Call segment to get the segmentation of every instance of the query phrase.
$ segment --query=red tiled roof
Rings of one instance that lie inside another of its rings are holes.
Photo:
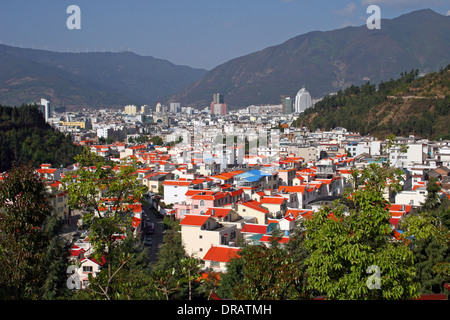
[[[136,217],[133,217],[132,222],[132,226],[135,228],[137,228],[141,222],[143,220]]]
[[[196,215],[188,214],[190,215],[186,215],[182,221],[181,220],[180,225],[198,226],[202,226],[209,218],[209,216],[205,215]]]
[[[282,197],[266,197],[268,196],[264,197],[259,201],[263,204],[278,204],[280,205],[287,201],[286,200],[286,199]]]
[[[217,217],[224,217],[232,211],[232,209],[228,208],[210,208],[206,211],[205,215]],[[213,213],[213,209],[214,211],[214,216]]]
[[[259,240],[261,242],[270,242],[272,240],[272,236],[266,235],[262,236]],[[289,242],[289,238],[287,237],[282,237],[277,241],[280,243],[285,243]]]
[[[224,262],[228,262],[233,258],[238,258],[240,257],[239,252],[242,250],[238,248],[228,247],[223,247],[211,246],[211,247],[208,251],[203,258],[203,260],[213,261]]]
[[[191,185],[191,181],[177,181],[168,180],[164,181],[163,185],[180,186],[187,186]]]
[[[248,223],[244,225],[241,230],[241,233],[249,233],[266,234],[267,232],[267,225],[257,224],[250,224]]]
[[[249,208],[259,211],[263,213],[267,213],[270,211],[266,209],[260,207],[260,203],[256,201],[252,200],[248,200],[250,201],[242,202],[241,204]]]
[[[192,196],[192,199],[195,200],[214,200],[221,199],[225,197],[226,197],[226,193],[220,192],[212,194],[196,194]]]

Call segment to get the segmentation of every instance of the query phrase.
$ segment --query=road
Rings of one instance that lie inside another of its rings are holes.
[[[157,261],[157,254],[159,250],[163,243],[164,229],[162,221],[162,218],[157,217],[156,215],[148,205],[144,209],[143,216],[144,226],[147,226],[146,218],[149,218],[150,222],[154,223],[155,227],[154,233],[146,236],[152,238],[153,244],[149,248],[150,261]]]

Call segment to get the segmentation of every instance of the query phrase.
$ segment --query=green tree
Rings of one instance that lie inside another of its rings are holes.
[[[97,293],[102,294],[105,298],[110,299],[120,294],[120,290],[125,288],[123,284],[115,285],[117,292],[110,292],[112,280],[131,258],[128,252],[124,252],[122,244],[122,234],[127,238],[133,237],[131,225],[134,207],[143,202],[143,195],[147,192],[147,188],[138,181],[136,173],[137,169],[136,163],[122,163],[116,168],[109,167],[103,160],[92,154],[88,150],[74,159],[83,166],[74,172],[67,174],[63,182],[69,193],[69,206],[84,211],[82,219],[83,225],[89,230],[89,240],[94,249],[93,257],[98,261],[104,261],[102,272],[95,281],[98,288]]]
[[[172,222],[168,227],[163,238],[163,244],[160,249],[157,256],[157,260],[153,268],[154,272],[175,269],[179,275],[183,269],[181,261],[187,257],[182,241],[181,234],[179,231],[179,223],[174,221],[169,218],[165,218],[166,223]]]
[[[417,271],[417,280],[421,285],[421,294],[438,293],[448,293],[448,290],[444,289],[444,285],[449,282],[450,278],[448,272],[450,265],[450,246],[449,241],[450,237],[449,226],[449,221],[450,211],[445,200],[441,205],[431,210],[420,210],[419,212],[413,213],[401,220],[398,227],[402,229],[404,237],[408,240],[410,246],[413,251],[415,259],[415,267]]]
[[[426,188],[427,192],[427,196],[426,197],[425,202],[422,206],[423,211],[424,210],[432,210],[438,207],[440,203],[439,191],[440,192],[441,191],[441,187],[438,183],[437,178],[431,177],[428,182]]]
[[[155,145],[156,145],[160,146],[164,144],[163,139],[159,136],[154,136],[156,137],[152,137],[150,141]]]
[[[19,165],[21,166],[14,166],[0,185],[0,263],[2,270],[0,277],[0,293],[3,299],[37,299],[42,298],[42,289],[48,273],[47,265],[42,263],[46,256],[49,240],[48,235],[43,229],[47,218],[51,216],[51,207],[46,197],[44,184],[36,174],[32,166]]]
[[[411,299],[418,296],[419,284],[413,281],[415,276],[414,259],[411,249],[401,241],[394,241],[389,222],[390,216],[388,209],[389,203],[385,200],[384,193],[389,188],[399,189],[400,172],[393,171],[388,167],[374,164],[355,173],[357,180],[356,187],[344,196],[345,201],[337,201],[331,206],[324,207],[305,223],[306,227],[306,235],[305,244],[310,253],[306,261],[309,287],[326,295],[328,299]]]
[[[304,277],[303,270],[296,259],[282,246],[245,245],[240,253],[240,257],[231,260],[227,269],[227,273],[222,276],[220,283],[221,286],[218,292],[226,298],[242,300],[271,300],[304,299],[303,286],[303,281]]]

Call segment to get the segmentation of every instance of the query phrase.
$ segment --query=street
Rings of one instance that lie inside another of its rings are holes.
[[[149,206],[145,206],[143,209],[143,219],[144,227],[148,226],[147,225],[147,218],[149,218],[150,222],[155,224],[154,233],[145,236],[152,239],[153,243],[148,249],[151,261],[157,261],[157,254],[159,250],[163,243],[164,229],[162,221],[163,219],[157,216]]]

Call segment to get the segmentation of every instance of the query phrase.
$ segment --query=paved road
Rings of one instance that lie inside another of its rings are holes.
[[[153,234],[147,235],[152,239],[153,243],[149,248],[150,260],[155,262],[157,259],[157,254],[159,250],[163,243],[164,230],[162,222],[162,218],[157,217],[155,213],[148,207],[144,207],[144,215],[143,219],[146,227],[146,218],[148,217],[155,226],[155,230]]]

